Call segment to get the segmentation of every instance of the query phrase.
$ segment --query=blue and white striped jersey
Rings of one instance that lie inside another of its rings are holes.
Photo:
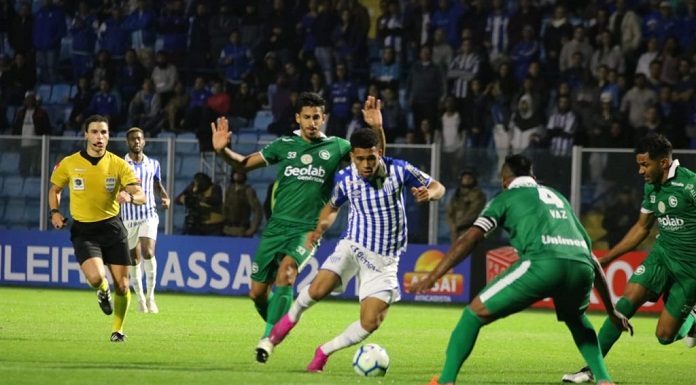
[[[160,182],[160,165],[158,161],[149,157],[144,155],[143,161],[139,163],[134,162],[127,153],[124,158],[134,171],[136,176],[140,182],[147,199],[146,203],[142,205],[135,205],[128,203],[121,204],[121,217],[123,221],[140,221],[151,218],[158,216],[154,194],[154,182]]]
[[[397,257],[405,250],[407,243],[407,223],[403,191],[404,187],[412,187],[429,186],[432,177],[405,161],[382,156],[383,170],[386,172],[376,176],[372,182],[360,175],[354,163],[338,172],[334,178],[334,188],[329,202],[333,207],[337,208],[347,201],[351,201],[348,219],[348,226],[342,236],[347,239],[359,244],[371,251],[383,256]]]

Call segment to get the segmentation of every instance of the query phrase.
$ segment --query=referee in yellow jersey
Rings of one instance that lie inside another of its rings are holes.
[[[61,193],[66,184],[69,188],[70,202],[70,213],[74,221],[71,227],[71,240],[82,271],[91,286],[97,290],[98,302],[103,312],[108,315],[114,313],[113,326],[110,342],[124,342],[123,323],[131,299],[128,280],[128,267],[134,263],[130,256],[127,239],[127,232],[119,216],[120,204],[125,202],[140,205],[145,203],[146,197],[135,174],[125,160],[106,150],[109,139],[109,128],[107,119],[103,116],[93,115],[86,119],[83,126],[86,143],[85,149],[64,158],[57,164],[53,172],[48,197],[52,225],[57,229],[63,228],[67,221],[59,210]],[[115,297],[112,308],[109,286],[105,273],[104,265],[108,265],[114,282]]]

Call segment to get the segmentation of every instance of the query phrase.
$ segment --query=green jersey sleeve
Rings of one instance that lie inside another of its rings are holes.
[[[261,151],[259,151],[262,156],[268,165],[279,163],[283,159],[281,155],[282,139],[282,137],[276,139],[270,143],[265,146]]]
[[[498,226],[498,224],[503,222],[506,210],[506,206],[505,199],[501,197],[506,193],[501,193],[486,204],[480,215],[472,225],[480,228],[482,230],[487,234],[493,232]]]

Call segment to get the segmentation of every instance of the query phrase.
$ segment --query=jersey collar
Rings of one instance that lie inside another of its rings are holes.
[[[538,186],[538,184],[534,178],[527,176],[519,176],[521,177],[517,177],[508,185],[508,189],[516,188],[521,187],[534,187]]]
[[[127,153],[124,158],[129,163],[136,163],[135,161],[130,158],[129,153]],[[141,163],[143,163],[148,159],[147,155],[143,154],[143,158]]]
[[[677,167],[681,166],[678,159],[674,159],[671,164],[668,173],[667,180],[668,180],[676,176]]]
[[[320,131],[319,134],[319,138],[321,139],[325,139],[327,138],[326,134]],[[298,130],[294,130],[293,133],[294,134],[300,137],[301,137],[301,131],[299,128]]]

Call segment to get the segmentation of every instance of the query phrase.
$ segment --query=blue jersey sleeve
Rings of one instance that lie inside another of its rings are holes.
[[[404,169],[404,185],[411,187],[419,187],[423,186],[427,187],[430,185],[432,178],[426,173],[420,170],[408,162],[405,161],[401,161],[403,165]]]
[[[334,185],[329,202],[333,207],[338,208],[346,202],[348,197],[347,197],[344,180],[349,177],[349,172],[344,169],[336,173],[334,177]]]
[[[161,180],[161,176],[160,165],[159,161],[155,160],[154,161],[154,178],[153,178],[155,182],[160,182]]]

